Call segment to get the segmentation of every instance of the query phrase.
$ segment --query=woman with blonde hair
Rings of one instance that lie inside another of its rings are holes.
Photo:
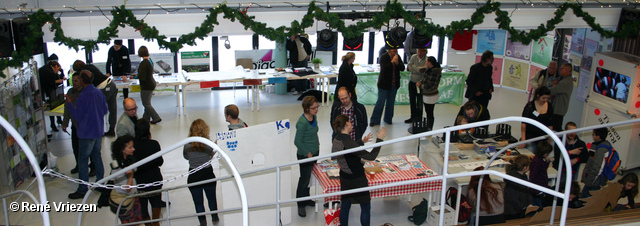
[[[355,72],[353,69],[354,66],[353,63],[355,60],[355,53],[349,52],[342,57],[342,65],[340,66],[338,80],[336,86],[335,93],[337,97],[339,87],[347,87],[348,92],[352,95],[352,98],[354,101],[358,99],[355,92],[355,88],[357,83],[357,77]]]
[[[197,213],[205,212],[203,192],[207,196],[208,204],[210,211],[217,211],[216,186],[217,182],[214,181],[209,183],[190,187],[189,188],[195,207]],[[183,157],[189,161],[189,171],[202,165],[211,160],[214,155],[214,152],[212,148],[199,142],[191,142],[193,143],[186,144],[183,149]],[[192,122],[189,132],[189,137],[197,136],[210,139],[210,128],[203,119],[197,119]],[[209,166],[189,175],[187,181],[189,184],[211,179],[216,178],[211,166]],[[219,223],[219,219],[218,214],[212,214],[212,221],[215,226]],[[206,220],[206,216],[198,216],[200,225],[207,225]]]

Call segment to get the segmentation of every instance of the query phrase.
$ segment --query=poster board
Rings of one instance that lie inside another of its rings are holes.
[[[235,61],[237,62],[238,59],[243,59],[247,58],[252,59],[253,65],[253,69],[268,69],[275,68],[275,60],[273,57],[273,49],[260,49],[256,50],[235,50]]]
[[[181,53],[182,70],[189,72],[195,72],[210,71],[210,51],[186,51]]]
[[[539,39],[534,41],[532,51],[532,62],[535,63],[546,66],[552,59],[552,55],[554,44],[554,37],[552,36],[544,36]]]
[[[488,50],[492,51],[494,55],[505,55],[505,47],[506,31],[497,29],[498,30],[479,30],[477,37],[477,48],[476,52],[481,54],[485,51]]]
[[[527,45],[523,44],[520,42],[513,42],[508,39],[512,36],[509,34],[507,34],[506,49],[505,56],[528,61],[531,60],[531,45]]]
[[[217,143],[229,156],[237,168],[239,173],[260,169],[267,167],[291,162],[292,151],[290,147],[290,124],[289,119],[252,126],[241,129],[216,133]],[[242,176],[246,191],[249,205],[272,203],[276,202],[276,169],[256,174]],[[221,182],[222,190],[222,201],[218,203],[225,209],[241,207],[239,191],[235,180],[226,180]],[[249,225],[275,225],[277,213],[274,206],[249,210]],[[291,168],[283,168],[281,170],[280,199],[285,200],[292,199],[293,194],[291,180]],[[229,212],[222,215],[222,221],[227,225],[242,225],[242,212]],[[283,225],[291,224],[292,205],[282,205],[281,210],[281,221]],[[225,176],[232,174],[227,164],[220,159],[218,176]],[[214,168],[218,165],[214,163]]]
[[[527,87],[529,75],[529,62],[524,62],[507,59],[504,62],[503,74],[503,78],[502,85],[509,87],[515,88],[521,90],[527,90]]]
[[[153,61],[153,65],[154,73],[167,73],[178,72],[174,70],[176,67],[174,63],[174,53],[151,53],[149,58]]]

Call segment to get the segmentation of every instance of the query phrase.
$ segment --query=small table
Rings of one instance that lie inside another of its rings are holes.
[[[426,182],[380,189],[370,191],[371,198],[377,198],[410,194],[436,191],[440,191],[442,187],[442,181],[429,181],[431,182]],[[369,186],[373,186],[403,181],[425,178],[427,176],[417,176],[417,174],[424,173],[424,170],[430,169],[425,163],[420,160],[423,168],[413,168],[406,170],[400,170],[396,167],[391,165],[398,173],[387,173],[385,172],[374,174],[374,176],[367,174],[367,178],[369,182]],[[323,194],[338,192],[340,191],[340,179],[329,179],[326,173],[322,171],[325,167],[315,163],[312,173],[317,180],[322,188]],[[340,200],[340,196],[331,196],[325,198],[325,202],[331,202]],[[407,155],[401,155],[406,160]]]

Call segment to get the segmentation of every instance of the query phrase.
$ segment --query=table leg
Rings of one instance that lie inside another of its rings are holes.
[[[181,115],[180,102],[180,98],[179,85],[176,85],[174,86],[176,97],[177,113],[179,117]]]
[[[252,86],[247,86],[246,90],[247,94],[247,103],[249,103],[249,91],[251,87],[252,89]],[[234,86],[235,88],[235,85]],[[253,112],[253,109],[252,110]]]
[[[187,115],[186,106],[186,86],[182,86],[182,103],[183,111],[182,111],[185,116]]]
[[[259,112],[260,108],[260,99],[259,86],[255,86],[255,94],[257,97],[256,96],[257,100],[257,109]]]
[[[255,93],[252,93],[251,96],[251,110],[253,113],[254,109],[254,97]],[[247,89],[247,102],[249,102],[249,89]],[[249,86],[251,87],[251,91],[253,92],[253,86]]]

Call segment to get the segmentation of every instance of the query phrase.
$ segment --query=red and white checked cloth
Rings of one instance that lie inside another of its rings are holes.
[[[395,196],[434,191],[441,191],[442,181],[431,181],[427,182],[391,187],[373,190],[370,193],[372,198],[378,198],[391,196]],[[372,175],[367,174],[368,181],[369,186],[373,186],[396,182],[425,178],[427,176],[417,176],[417,174],[423,173],[425,170],[430,169],[425,163],[420,160],[423,168],[412,168],[408,170],[399,170],[396,166],[392,166],[399,172],[395,173],[387,173],[385,172]],[[329,179],[326,173],[322,171],[325,168],[316,163],[314,166],[312,173],[317,179],[322,188],[324,194],[336,192],[340,191],[340,179]],[[325,198],[325,202],[340,201],[340,196],[331,196]],[[401,155],[406,160],[407,155]]]

